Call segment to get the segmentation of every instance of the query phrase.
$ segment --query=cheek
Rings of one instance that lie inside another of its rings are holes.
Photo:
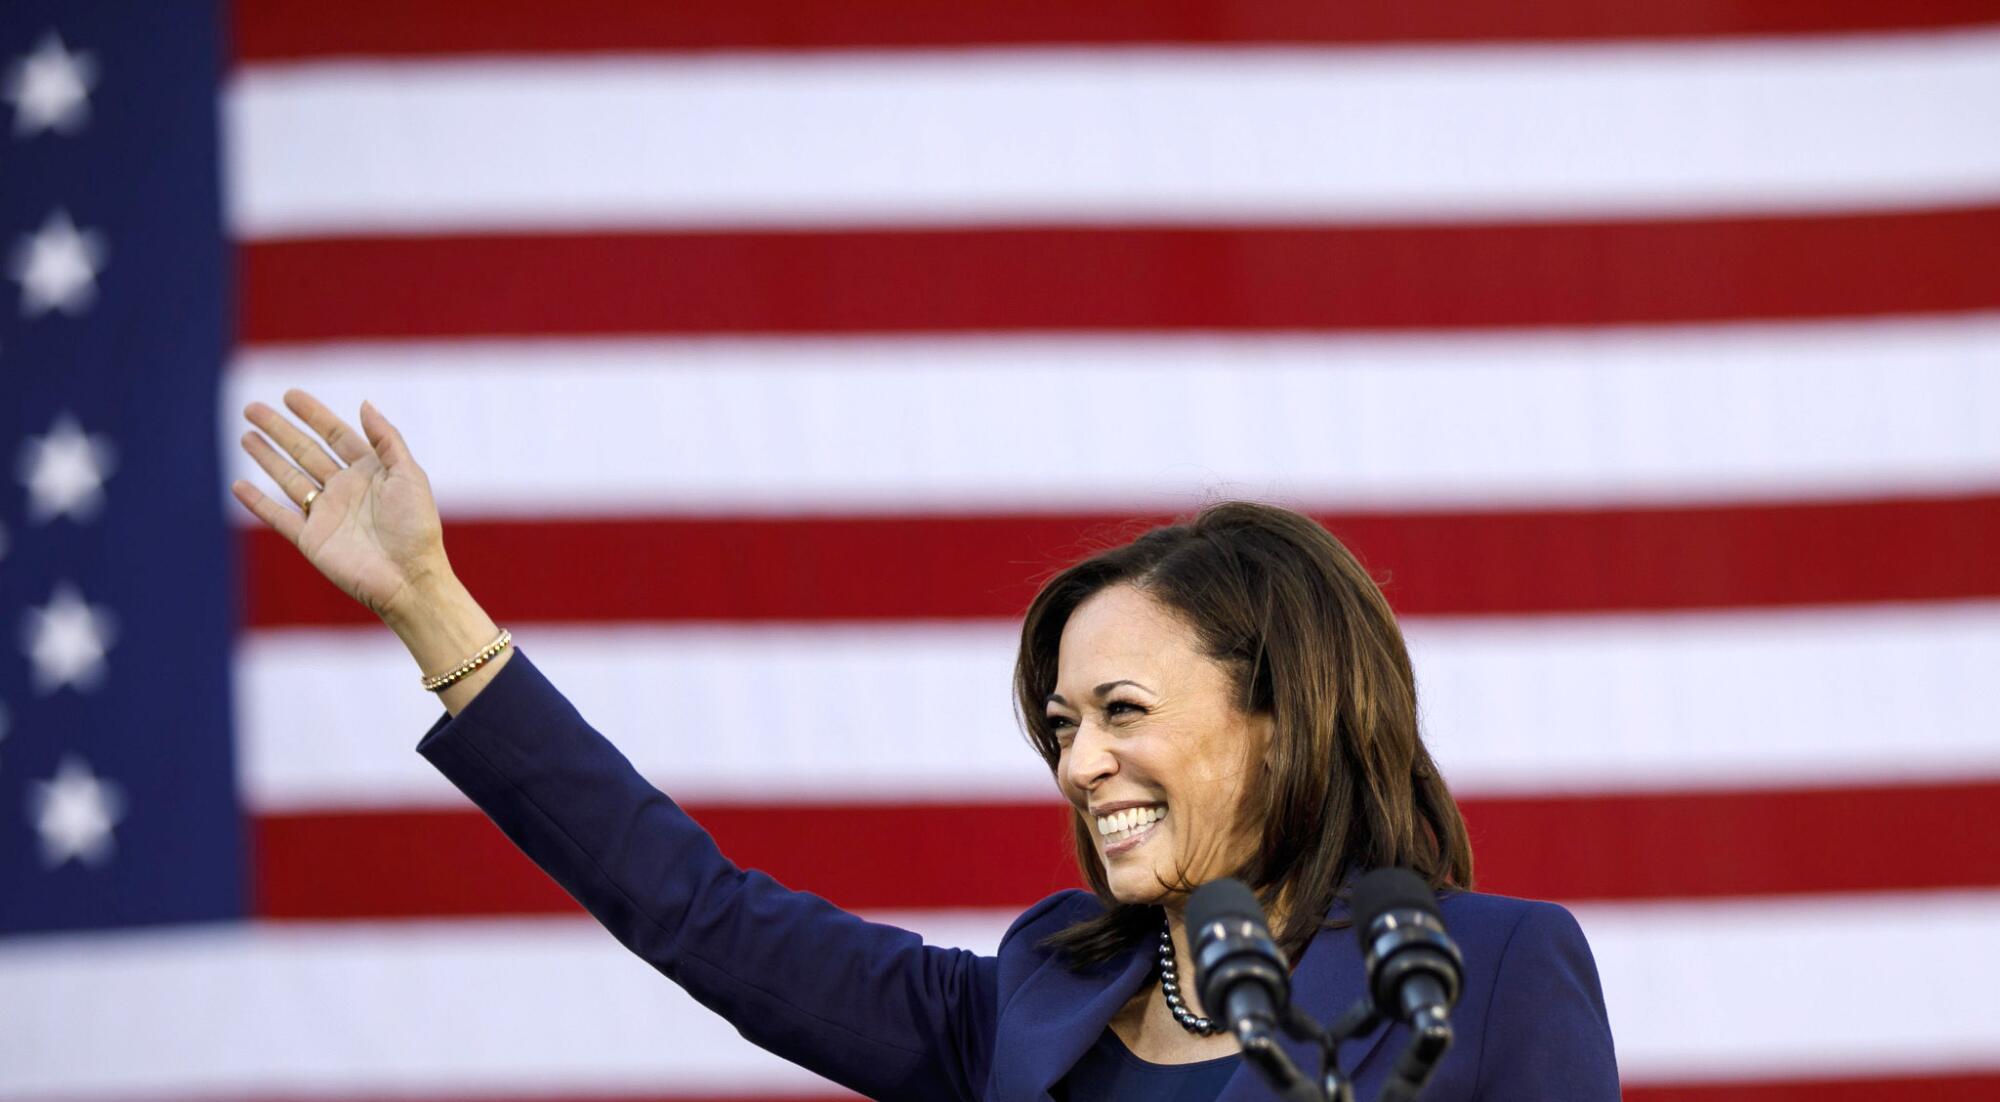
[[[1253,791],[1262,776],[1254,763],[1245,763],[1240,756],[1219,754],[1206,757],[1189,769],[1177,795],[1187,813],[1184,819],[1202,835],[1226,835],[1255,830],[1247,810]]]
[[[1180,817],[1182,823],[1194,836],[1208,838],[1220,836],[1228,831],[1234,819],[1234,807],[1223,791],[1206,787],[1190,794],[1183,802],[1183,813]]]

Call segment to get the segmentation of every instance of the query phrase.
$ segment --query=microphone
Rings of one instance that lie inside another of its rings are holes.
[[[1186,911],[1187,928],[1191,936],[1196,990],[1205,1008],[1238,1035],[1254,1024],[1270,1031],[1283,1022],[1290,995],[1289,966],[1271,936],[1260,903],[1240,880],[1225,878],[1206,883],[1191,893]]]
[[[1253,893],[1239,880],[1226,878],[1203,884],[1190,895],[1185,914],[1194,960],[1194,986],[1208,1015],[1224,1023],[1240,1043],[1245,1059],[1260,1071],[1278,1094],[1289,1102],[1321,1102],[1321,1097],[1275,1039],[1279,1027],[1291,1025],[1289,966],[1271,936],[1261,907]]]
[[[1448,1016],[1461,992],[1463,965],[1460,951],[1446,932],[1433,892],[1419,877],[1405,869],[1387,868],[1368,873],[1356,884],[1351,905],[1375,1009],[1382,1017],[1410,1025],[1414,1040],[1392,1070],[1378,1100],[1392,1102],[1414,1098],[1454,1039]]]

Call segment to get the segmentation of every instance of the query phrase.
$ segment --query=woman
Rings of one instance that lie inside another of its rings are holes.
[[[622,942],[762,1046],[876,1099],[1252,1100],[1271,1096],[1227,1034],[1206,1020],[1189,975],[1182,907],[1193,885],[1236,874],[1261,893],[1294,971],[1295,1002],[1328,1022],[1363,994],[1363,970],[1340,891],[1355,873],[1389,864],[1411,867],[1441,891],[1440,908],[1467,961],[1454,1045],[1423,1097],[1433,1100],[1617,1099],[1612,1043],[1594,966],[1580,929],[1561,907],[1474,893],[1464,824],[1419,738],[1412,674],[1400,634],[1378,589],[1346,550],[1307,517],[1268,506],[1232,502],[1079,563],[1051,579],[1026,613],[1016,674],[1017,706],[1074,817],[1080,866],[1092,891],[1063,891],[1033,906],[1010,927],[995,957],[923,946],[912,933],[866,922],[727,862],[704,833],[585,722],[454,579],[427,478],[395,426],[364,402],[359,433],[297,389],[284,399],[327,448],[261,402],[245,409],[255,431],[242,442],[297,510],[238,480],[236,498],[399,635],[447,710],[417,747]],[[1342,1061],[1370,1098],[1406,1038],[1398,1026],[1350,1041]]]

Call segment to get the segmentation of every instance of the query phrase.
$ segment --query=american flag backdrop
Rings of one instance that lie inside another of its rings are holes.
[[[1380,578],[1411,639],[1428,739],[1465,807],[1482,889],[1564,901],[1591,937],[1631,1100],[2000,1100],[2000,2],[1733,3],[906,0],[376,0],[128,4],[10,0],[0,11],[0,1032],[0,1098],[27,1100],[796,1100],[833,1089],[750,1046],[607,937],[412,751],[439,709],[395,639],[227,499],[230,477],[265,478],[237,449],[243,405],[304,386],[351,419],[365,396],[399,424],[436,487],[457,572],[586,715],[745,864],[946,943],[989,948],[1023,905],[1075,881],[1053,786],[1013,723],[1008,680],[1016,621],[1039,577],[1081,552],[1223,496],[1275,499],[1318,515]]]

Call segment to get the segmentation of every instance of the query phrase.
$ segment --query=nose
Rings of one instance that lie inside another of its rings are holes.
[[[1065,779],[1073,787],[1082,792],[1089,792],[1118,771],[1118,759],[1111,749],[1111,739],[1087,720],[1079,724],[1077,733],[1065,755],[1063,765]]]

